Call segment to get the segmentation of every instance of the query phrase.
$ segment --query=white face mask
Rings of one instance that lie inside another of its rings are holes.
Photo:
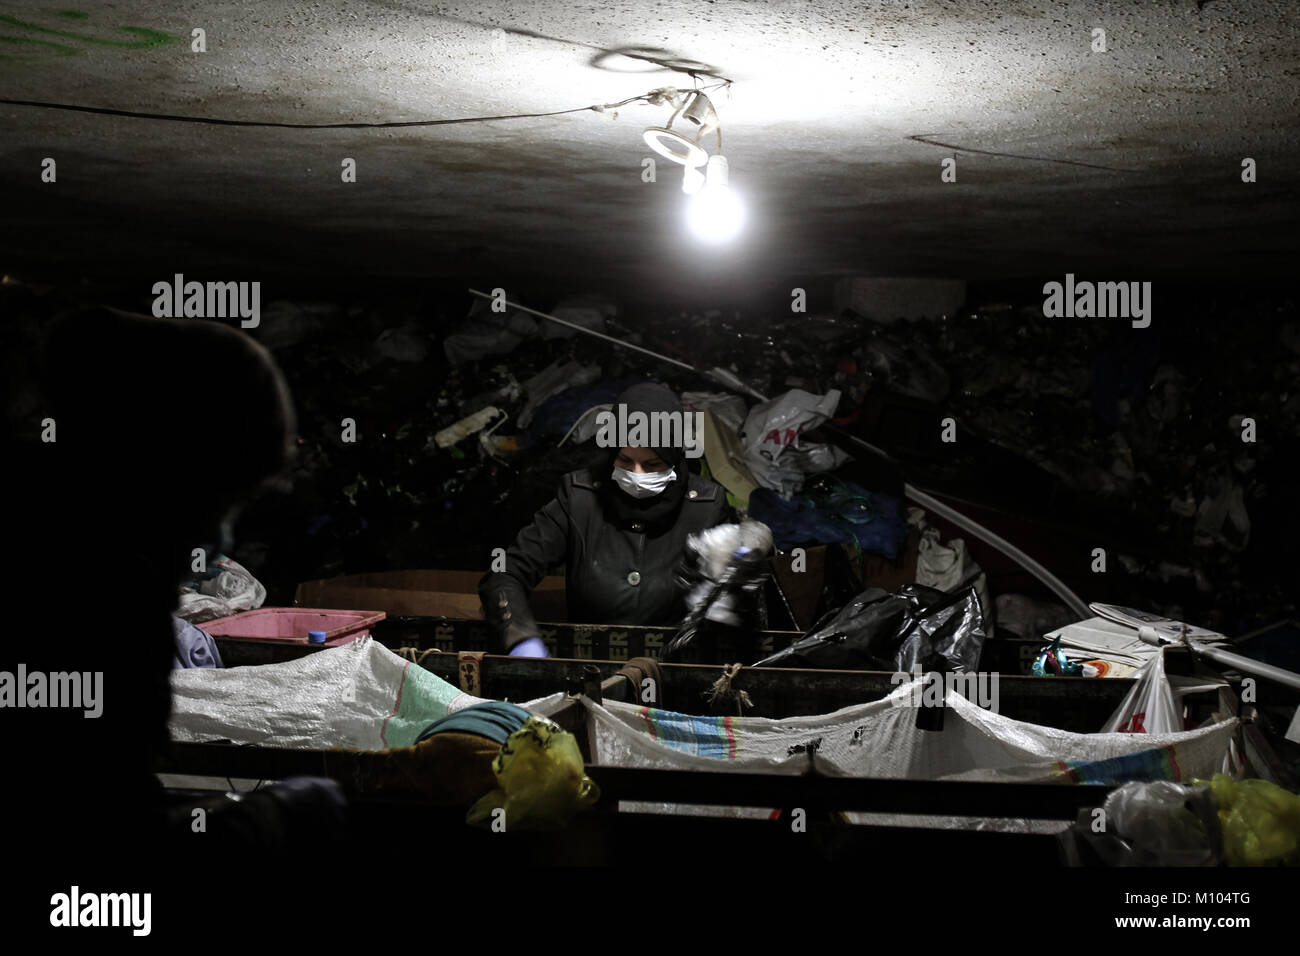
[[[611,476],[623,491],[636,498],[646,498],[662,493],[675,478],[675,467],[663,472],[633,473],[615,465]]]

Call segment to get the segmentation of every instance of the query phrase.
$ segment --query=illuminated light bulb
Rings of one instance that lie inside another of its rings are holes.
[[[704,186],[691,198],[687,211],[687,225],[694,236],[702,241],[712,243],[726,242],[736,237],[744,226],[745,210],[743,204],[729,185],[728,161],[721,155],[714,155],[708,159]]]

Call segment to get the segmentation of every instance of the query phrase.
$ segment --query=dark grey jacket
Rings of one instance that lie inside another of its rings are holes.
[[[564,561],[566,569],[566,596],[569,622],[647,625],[678,625],[685,614],[684,595],[673,579],[685,551],[687,536],[730,520],[731,512],[722,486],[691,473],[675,522],[653,535],[640,522],[621,518],[602,501],[604,495],[618,490],[602,487],[612,481],[585,469],[564,475],[556,498],[539,511],[506,554],[506,571],[489,573],[480,580],[479,591],[487,620],[494,626],[500,653],[540,633],[528,603],[529,594],[552,567]]]

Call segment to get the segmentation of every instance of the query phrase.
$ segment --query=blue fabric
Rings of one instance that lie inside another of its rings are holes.
[[[173,615],[172,620],[174,636],[174,644],[173,669],[204,668],[220,668],[224,666],[214,639],[204,630],[184,620]]]
[[[417,738],[417,743],[441,732],[454,732],[474,734],[492,739],[496,743],[503,744],[510,735],[519,729],[532,714],[513,703],[501,701],[490,701],[472,705],[431,723]]]
[[[526,446],[540,442],[548,436],[564,435],[589,408],[598,405],[614,403],[627,387],[643,383],[645,379],[626,377],[602,381],[587,388],[570,388],[547,399],[539,406],[530,425],[526,430],[527,441]]]
[[[800,502],[798,498],[785,500],[775,490],[759,488],[752,491],[749,500],[749,516],[770,527],[776,546],[783,550],[800,544],[845,542],[850,539],[847,527],[822,514],[815,508]]]
[[[865,551],[896,560],[908,533],[901,499],[888,495],[871,492],[851,482],[836,479],[828,489],[802,493],[787,501],[772,489],[760,488],[750,494],[749,515],[770,527],[777,547],[783,550],[802,544],[850,543]]]

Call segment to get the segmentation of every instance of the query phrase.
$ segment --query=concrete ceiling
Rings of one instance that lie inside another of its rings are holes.
[[[580,110],[562,115],[405,128],[307,129],[225,126],[0,103],[0,169],[6,204],[0,270],[38,275],[226,278],[321,277],[405,281],[458,277],[507,287],[550,279],[571,287],[727,296],[774,281],[809,282],[837,274],[1056,278],[1068,271],[1104,279],[1283,275],[1297,262],[1295,161],[1300,134],[1300,7],[1290,0],[1164,0],[1160,2],[740,2],[669,0],[609,3],[383,1],[58,3],[0,4],[0,95],[5,99],[190,117],[300,124],[387,123]],[[666,88],[710,84],[733,81],[714,95],[734,185],[749,207],[743,238],[723,249],[700,247],[684,233],[679,168],[660,161],[657,183],[642,183],[643,127],[666,123],[671,109],[631,102],[613,114],[580,109]],[[1241,183],[1242,158],[1258,161],[1258,183]],[[40,182],[42,158],[57,160],[57,183]],[[957,183],[941,182],[941,161],[956,156]],[[357,183],[341,183],[342,159],[356,159]],[[207,52],[191,51],[192,29],[205,30]],[[1105,30],[1106,53],[1092,51],[1096,27]]]

